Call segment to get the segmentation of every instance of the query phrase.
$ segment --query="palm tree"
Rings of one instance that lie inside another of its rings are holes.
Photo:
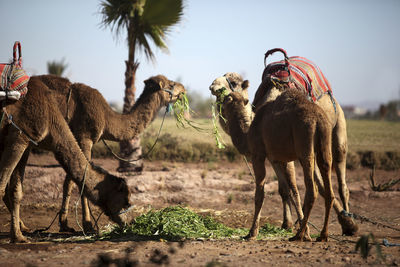
[[[154,54],[149,42],[151,40],[155,46],[167,52],[166,36],[170,31],[172,27],[181,21],[183,14],[183,0],[105,0],[101,2],[102,25],[106,27],[108,26],[115,32],[117,36],[123,31],[127,30],[127,42],[129,51],[128,58],[125,62],[126,66],[125,77],[125,91],[123,113],[128,113],[135,101],[135,82],[136,72],[139,66],[139,62],[137,59],[137,52],[143,51],[148,59],[155,60]],[[136,160],[140,158],[141,154],[140,139],[135,137],[135,139],[120,143],[120,153],[126,158]],[[143,161],[139,160],[134,164],[120,161],[118,171],[124,172],[129,171],[141,171],[143,167]]]
[[[64,57],[63,59],[59,61],[53,60],[55,61],[48,61],[47,64],[48,73],[51,74],[59,76],[63,76],[62,75],[68,66],[69,65],[64,62],[65,61]]]

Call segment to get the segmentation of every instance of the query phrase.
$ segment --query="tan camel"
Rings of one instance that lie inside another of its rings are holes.
[[[336,99],[334,99],[336,106],[336,112],[329,95],[324,95],[317,103],[325,112],[333,129],[332,134],[332,138],[333,164],[337,174],[339,186],[339,194],[348,212],[348,203],[349,193],[345,179],[345,166],[347,150],[347,144],[346,123],[342,109]],[[282,198],[283,210],[283,219],[282,228],[288,229],[293,227],[293,223],[290,208],[290,190],[295,197],[297,189],[289,187],[294,183],[285,181],[295,181],[295,173],[294,162],[290,162],[282,166],[272,165],[278,177],[279,187],[279,192]],[[230,72],[214,80],[210,87],[211,93],[217,97],[217,101],[220,102],[224,95],[228,94],[233,91],[240,92],[245,99],[248,99],[248,92],[249,81],[244,81],[240,74]],[[343,208],[335,198],[333,206],[342,227],[343,234],[349,235],[353,235],[357,232],[358,228],[354,221],[343,212]],[[320,173],[317,166],[315,166],[314,178],[317,183],[320,192],[323,197],[324,189]],[[261,83],[260,87],[262,94],[257,92],[254,102],[258,105],[257,101],[263,102],[257,99],[265,99],[265,83]],[[248,102],[246,107],[247,118],[255,117],[251,110],[251,106]],[[220,123],[224,130],[229,134],[227,130],[228,121],[220,119]],[[224,109],[222,106],[222,115],[226,116]]]
[[[8,124],[4,119],[0,129],[0,147],[1,151],[0,170],[0,195],[3,196],[8,182],[10,191],[8,203],[11,209],[11,242],[23,242],[28,240],[22,234],[19,222],[19,210],[22,197],[22,185],[25,167],[29,154],[30,143],[28,136],[40,145],[39,147],[51,150],[66,172],[70,175],[72,179],[87,198],[102,209],[109,218],[120,225],[124,224],[120,214],[121,210],[129,206],[130,192],[125,179],[119,178],[91,165],[81,150],[60,111],[53,92],[36,77],[31,77],[28,86],[29,90],[26,96],[14,104],[8,105],[5,109],[8,115],[12,115],[12,120],[23,132]]]
[[[51,90],[56,92],[55,96],[57,100],[59,108],[69,124],[70,128],[83,152],[87,159],[91,161],[91,151],[94,144],[98,142],[101,138],[108,140],[118,141],[129,140],[142,133],[147,126],[152,122],[162,107],[174,102],[185,92],[184,86],[180,83],[169,80],[163,75],[154,76],[144,81],[145,85],[142,93],[128,115],[123,115],[112,110],[102,95],[95,89],[80,83],[72,83],[67,79],[51,75],[36,76],[42,82]],[[74,229],[69,227],[67,218],[68,214],[68,208],[73,185],[72,178],[67,175],[63,187],[63,199],[59,219],[60,231],[74,232]],[[85,232],[91,232],[93,229],[90,219],[90,214],[86,197],[83,196],[81,200],[82,206],[82,224]]]
[[[265,169],[265,159],[267,158],[270,162],[283,165],[298,159],[303,168],[306,191],[304,202],[304,216],[301,220],[300,227],[296,235],[290,240],[310,240],[307,224],[311,210],[317,196],[317,188],[313,178],[315,158],[321,172],[325,188],[325,215],[324,226],[317,241],[327,241],[329,216],[334,199],[334,195],[331,183],[331,164],[332,160],[331,149],[331,137],[332,131],[325,113],[318,106],[311,103],[298,90],[285,90],[273,98],[269,99],[258,110],[249,128],[247,121],[246,106],[248,102],[239,92],[232,92],[225,98],[223,105],[227,112],[227,119],[229,123],[229,131],[234,144],[243,155],[250,155],[256,179],[255,212],[252,226],[249,233],[248,238],[253,240],[258,234],[260,213],[264,199]],[[297,209],[301,212],[299,205]]]

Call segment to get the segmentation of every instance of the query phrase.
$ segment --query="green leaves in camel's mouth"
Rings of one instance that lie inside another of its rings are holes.
[[[195,122],[189,119],[185,115],[186,113],[193,114],[195,113],[190,107],[188,98],[185,92],[180,95],[180,96],[172,106],[173,113],[178,127],[187,128],[186,124],[187,125],[193,128],[198,131],[205,132],[209,131],[200,126]],[[218,125],[217,118],[220,117],[225,121],[221,114],[222,103],[218,100],[216,104],[212,105],[212,118],[213,126],[211,134],[215,137],[216,144],[219,149],[225,149],[225,144],[219,130]],[[224,90],[220,92],[223,97],[221,98],[224,99],[229,94],[228,90]]]
[[[204,131],[206,130],[200,127],[201,126],[196,125],[196,123],[191,120],[188,119],[185,115],[186,113],[190,114],[194,114],[194,112],[190,107],[188,98],[186,94],[187,93],[182,93],[180,96],[172,106],[173,113],[178,127],[186,128],[186,124],[198,131]]]
[[[229,95],[230,93],[225,87],[219,88],[221,89],[216,90],[217,94],[217,100],[215,104],[211,106],[212,112],[213,132],[217,147],[220,149],[224,149],[225,147],[225,143],[219,131],[217,120],[220,118],[226,123],[226,119],[222,116],[222,105],[225,99],[225,97]]]
[[[219,131],[218,123],[217,120],[219,116],[221,118],[226,122],[225,118],[222,116],[221,111],[221,104],[215,103],[217,104],[215,104],[211,106],[212,112],[213,133],[216,143],[217,147],[220,149],[224,149],[225,147],[225,143]]]

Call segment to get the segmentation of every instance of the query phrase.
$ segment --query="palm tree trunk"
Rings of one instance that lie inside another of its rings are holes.
[[[123,158],[130,160],[134,160],[134,162],[119,161],[119,166],[117,170],[119,172],[141,172],[143,168],[143,160],[141,159],[142,153],[142,149],[140,143],[140,137],[138,136],[131,140],[120,141],[120,153]],[[139,62],[135,62],[134,60],[131,60],[133,56],[129,55],[130,60],[125,61],[126,65],[125,80],[125,92],[123,109],[123,113],[125,114],[129,113],[131,109],[135,102],[135,96],[136,90],[135,83],[136,71],[139,66]]]

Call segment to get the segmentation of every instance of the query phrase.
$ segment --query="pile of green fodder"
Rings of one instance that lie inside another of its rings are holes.
[[[238,239],[243,237],[248,234],[249,229],[241,228],[236,229],[228,227],[209,216],[202,216],[189,209],[178,206],[173,206],[158,210],[152,210],[136,218],[128,225],[122,228],[117,227],[110,231],[103,233],[102,238],[114,238],[132,235],[133,236],[151,239],[160,239],[172,241],[176,241],[188,239],[195,239],[199,238],[212,239],[231,238]],[[259,238],[283,238],[292,236],[292,232],[287,231],[271,225],[267,224],[260,229]]]

